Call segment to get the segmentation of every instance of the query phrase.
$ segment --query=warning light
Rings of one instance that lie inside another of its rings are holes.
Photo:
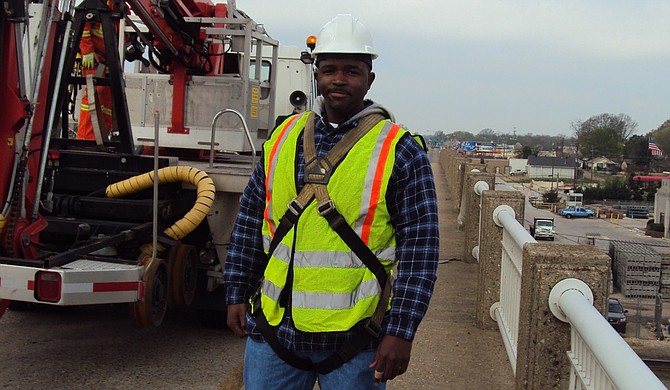
[[[306,39],[306,46],[312,50],[314,50],[316,43],[317,38],[313,34]]]

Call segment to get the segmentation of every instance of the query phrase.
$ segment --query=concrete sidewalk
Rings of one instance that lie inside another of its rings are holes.
[[[388,383],[388,389],[514,389],[513,372],[505,351],[501,336],[498,330],[483,330],[475,327],[475,312],[476,290],[478,273],[477,264],[462,263],[464,232],[458,231],[456,221],[458,213],[455,202],[450,198],[444,172],[438,162],[431,164],[434,172],[439,202],[440,234],[440,264],[438,270],[438,279],[428,313],[421,324],[413,345],[412,357],[408,371],[400,377]]]

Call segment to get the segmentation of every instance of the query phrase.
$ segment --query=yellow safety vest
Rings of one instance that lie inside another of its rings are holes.
[[[358,322],[372,315],[380,299],[381,288],[375,276],[362,262],[316,210],[317,202],[312,201],[305,209],[297,222],[283,238],[269,258],[261,288],[261,308],[270,325],[277,326],[285,314],[279,302],[283,290],[288,288],[291,294],[292,317],[297,329],[306,332],[328,332],[349,330]],[[327,185],[328,192],[339,212],[389,272],[395,262],[395,234],[386,205],[386,193],[395,158],[395,148],[398,141],[406,131],[387,119],[375,125],[346,155],[332,175]],[[296,184],[296,152],[308,115],[304,113],[289,118],[276,130],[264,145],[264,165],[266,177],[266,203],[264,212],[263,235],[264,248],[267,253],[275,231],[290,202],[297,197]],[[291,263],[293,272],[292,286],[286,286]]]

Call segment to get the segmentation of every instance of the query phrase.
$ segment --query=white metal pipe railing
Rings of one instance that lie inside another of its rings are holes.
[[[493,213],[493,218],[496,225],[503,227],[505,231],[509,232],[511,238],[521,247],[527,243],[535,243],[537,242],[524,228],[516,219],[515,211],[509,205],[501,205],[496,208]]]
[[[585,283],[577,279],[565,279],[553,286],[549,299],[549,305],[554,315],[561,320],[571,324],[573,336],[572,345],[572,351],[567,352],[572,363],[571,374],[571,383],[578,378],[583,382],[584,388],[595,389],[603,388],[630,389],[667,389],[662,383],[622,338],[618,335],[601,314],[592,304],[593,300],[590,289]]]
[[[517,345],[519,329],[519,315],[520,309],[523,245],[536,242],[517,220],[513,209],[507,205],[500,205],[493,211],[493,219],[497,226],[503,227],[501,263],[500,300],[490,308],[490,316],[497,322],[513,372],[516,373],[516,367]]]

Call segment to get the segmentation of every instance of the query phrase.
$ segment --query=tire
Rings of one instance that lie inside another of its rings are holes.
[[[567,214],[564,216],[568,219],[571,219],[572,217],[572,215],[571,214]]]
[[[593,214],[589,214],[588,217],[589,219],[593,219],[594,217],[594,215]]]

